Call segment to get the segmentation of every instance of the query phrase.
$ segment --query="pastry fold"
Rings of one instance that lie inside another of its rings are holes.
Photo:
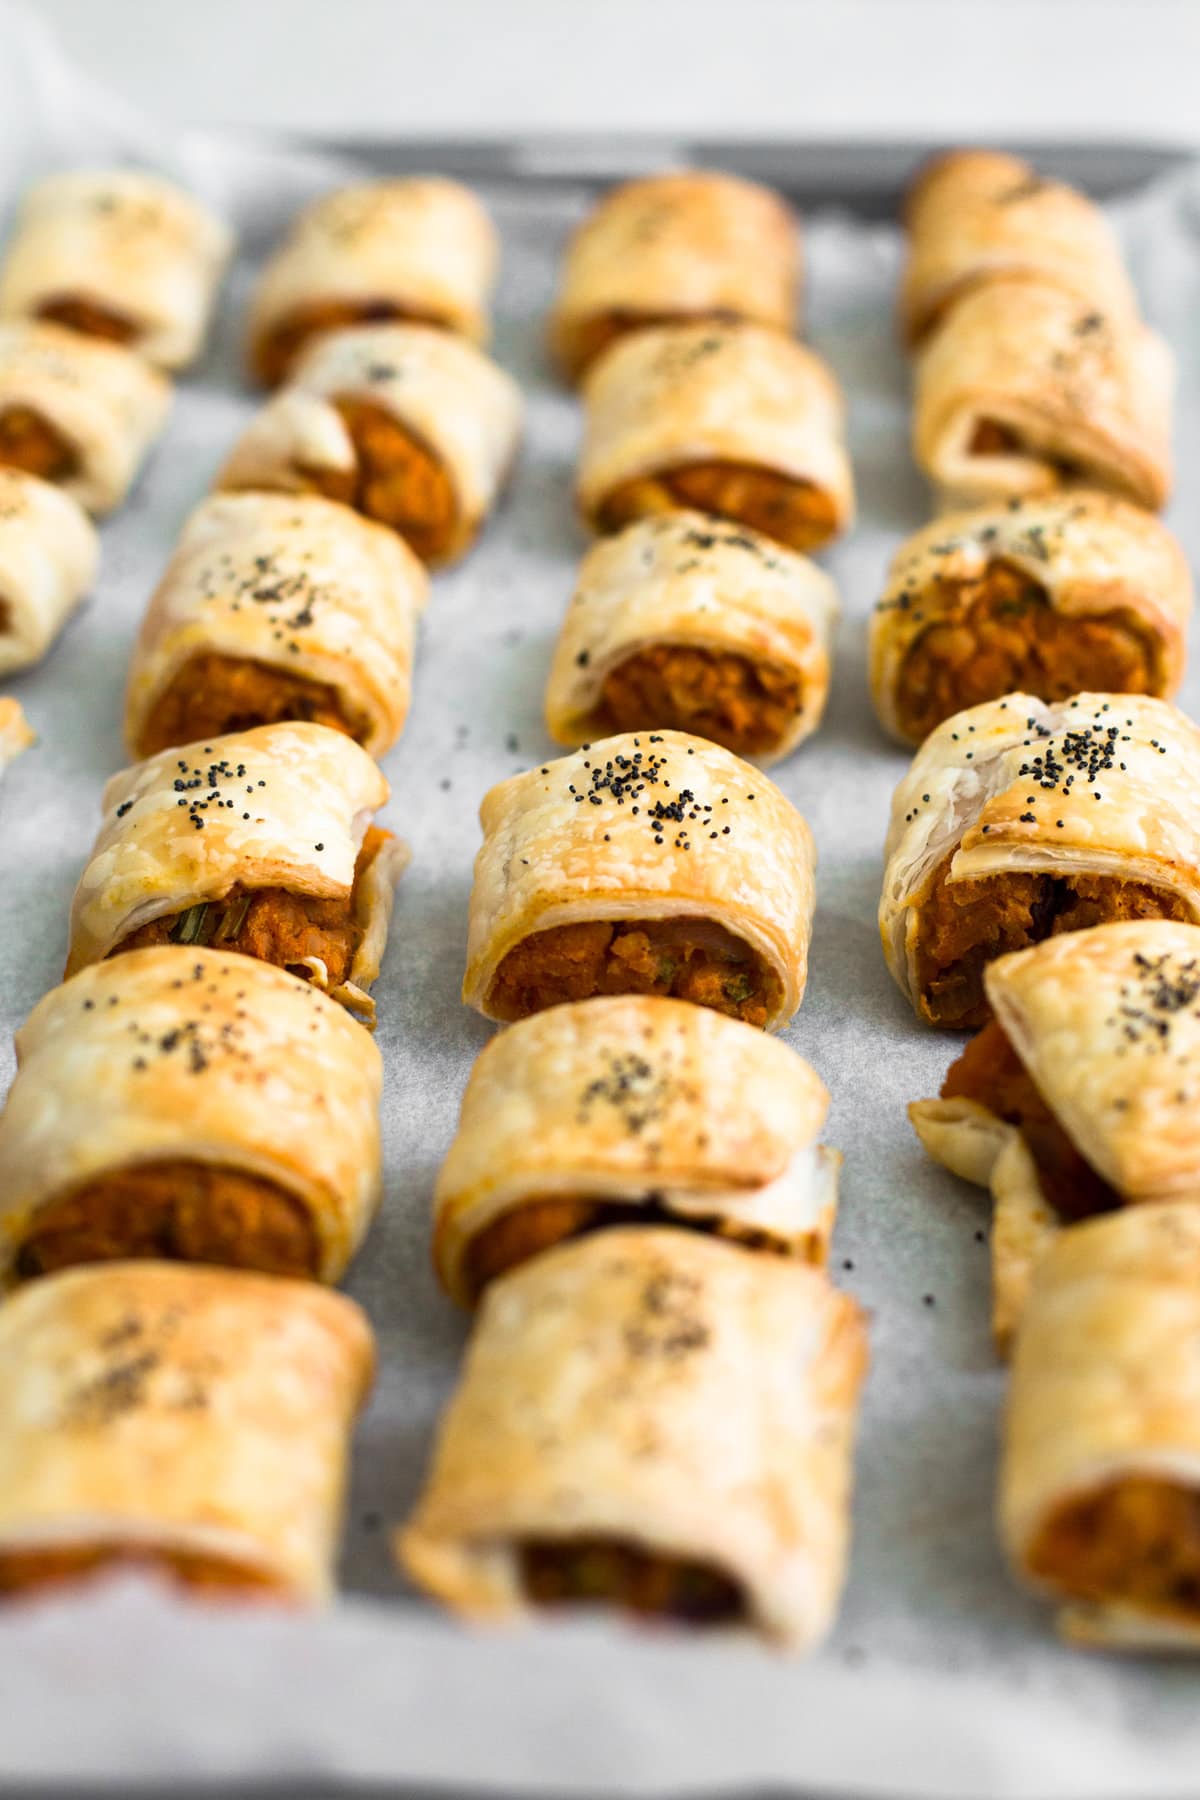
[[[697,323],[641,330],[617,342],[596,364],[585,383],[586,432],[579,468],[576,497],[584,517],[595,530],[609,533],[649,514],[691,507],[748,525],[794,550],[809,551],[827,543],[850,525],[854,507],[852,477],[844,439],[844,410],[840,390],[830,370],[811,350],[780,333],[753,325]]]
[[[519,390],[508,374],[471,344],[442,330],[420,325],[383,325],[344,329],[320,338],[303,353],[290,379],[247,426],[217,478],[217,488],[315,492],[344,503],[400,533],[426,564],[444,564],[464,554],[498,497],[517,451],[523,413]]]
[[[816,565],[745,526],[731,525],[688,510],[642,519],[594,545],[584,559],[555,651],[544,702],[548,732],[559,743],[574,745],[612,731],[670,728],[693,732],[766,764],[785,756],[818,727],[829,690],[834,629],[840,608],[834,582]]]
[[[99,539],[87,515],[68,494],[42,480],[14,468],[0,467],[0,674],[31,666],[44,656],[95,579],[99,561]]]
[[[1075,1643],[1116,1649],[1178,1651],[1200,1649],[1200,1559],[1195,1522],[1200,1492],[1200,1212],[1192,1199],[1119,1213],[1066,1231],[1040,1265],[1017,1339],[1007,1411],[1000,1495],[1000,1528],[1010,1562],[1019,1578],[1059,1603],[1058,1628]]]
[[[377,758],[400,736],[408,712],[416,627],[429,590],[425,569],[400,538],[342,506],[315,496],[247,493],[213,495],[192,512],[147,612],[132,661],[126,699],[125,738],[134,757],[152,755],[170,746],[267,723],[307,719],[346,732]]]
[[[390,919],[394,887],[408,860],[407,846],[369,823],[388,797],[389,785],[372,759],[347,736],[314,723],[273,724],[168,751],[114,775],[104,788],[104,821],[73,899],[67,976],[114,953],[158,943],[209,944],[289,968],[367,1018],[375,1016],[367,989],[378,973]]]
[[[18,1072],[0,1117],[0,1283],[24,1280],[76,1263],[140,1257],[219,1263],[334,1282],[341,1276],[368,1228],[380,1195],[379,1103],[382,1061],[371,1037],[341,1006],[279,967],[215,950],[166,944],[92,965],[42,999],[16,1037]]]
[[[782,1042],[701,1006],[630,995],[551,1007],[492,1039],[475,1064],[463,1098],[457,1134],[440,1171],[435,1192],[434,1261],[445,1289],[462,1304],[471,1306],[494,1277],[568,1238],[631,1222],[683,1225],[763,1250],[824,1264],[836,1208],[839,1155],[817,1142],[829,1105],[829,1094],[811,1066]]]
[[[996,957],[1061,933],[1126,918],[1200,919],[1200,730],[1170,703],[1146,696],[1085,694],[1052,706],[1023,693],[953,714],[926,739],[893,799],[879,921],[887,967],[919,1016],[928,1023],[958,1029],[981,1027],[989,1018],[982,980],[984,967]]]
[[[597,1603],[692,1623],[749,1627],[791,1650],[807,1650],[826,1632],[837,1609],[847,1545],[855,1413],[867,1355],[862,1313],[818,1270],[670,1229],[624,1227],[560,1247],[493,1284],[484,1300],[459,1387],[444,1419],[426,1489],[397,1540],[398,1555],[411,1578],[458,1611],[499,1621],[516,1619],[541,1606]]]
[[[261,274],[250,303],[248,351],[253,374],[269,387],[286,379],[299,354],[320,334],[356,324],[413,321],[440,327],[480,344],[489,338],[489,307],[499,259],[498,237],[488,213],[473,192],[454,181],[437,177],[412,177],[346,187],[321,196],[299,214]]]
[[[996,277],[1018,277],[1046,282],[1078,300],[1121,319],[1136,317],[1137,304],[1117,240],[1103,213],[1083,194],[1065,184],[1040,177],[1030,165],[1014,155],[990,150],[960,150],[938,157],[920,171],[909,192],[905,212],[908,254],[900,294],[901,331],[911,345],[924,338],[966,294]]]
[[[108,513],[122,502],[165,423],[172,393],[167,379],[131,350],[44,321],[0,323],[0,466],[21,469],[60,487],[94,516]]]
[[[233,238],[226,225],[183,189],[160,176],[129,169],[70,171],[39,182],[24,198],[0,273],[0,319],[45,318],[92,337],[128,346],[161,369],[176,370],[194,361],[203,345],[219,283],[232,250]]]
[[[1164,507],[1172,487],[1171,428],[1173,361],[1165,342],[1136,318],[1113,315],[1048,283],[998,277],[965,294],[923,346],[916,359],[913,422],[913,456],[932,482],[952,499],[965,503],[1040,494],[1077,482],[1113,492],[1155,511]]]
[[[29,1284],[0,1307],[0,1594],[15,1595],[81,1581],[118,1567],[141,1566],[210,1598],[255,1598],[305,1605],[327,1601],[332,1593],[350,1434],[370,1382],[374,1357],[371,1327],[355,1303],[317,1285],[240,1272],[144,1262],[72,1270]]]
[[[463,1000],[490,1018],[511,1022],[558,1003],[603,994],[648,993],[692,1001],[767,1028],[781,1028],[795,1013],[803,995],[815,894],[815,850],[807,822],[761,772],[711,742],[674,732],[614,736],[499,784],[484,797],[480,812],[484,841],[474,863]]]
[[[35,742],[35,735],[29,726],[19,702],[11,696],[0,696],[0,775],[5,767]]]
[[[799,223],[782,197],[765,187],[719,171],[685,170],[629,181],[610,191],[593,209],[570,240],[550,324],[551,347],[566,376],[577,380],[609,344],[632,330],[668,322],[746,320],[787,333],[793,328],[800,298],[801,274]]]
[[[1056,702],[1082,691],[1173,693],[1182,679],[1193,586],[1186,558],[1170,531],[1149,513],[1107,494],[1078,492],[943,515],[914,535],[897,553],[871,625],[870,680],[877,715],[892,736],[918,745],[940,721],[965,708],[1020,690]]]

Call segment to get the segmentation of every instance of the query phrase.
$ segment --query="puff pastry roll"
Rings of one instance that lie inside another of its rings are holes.
[[[818,1270],[670,1229],[624,1228],[562,1246],[494,1283],[486,1295],[459,1387],[442,1425],[428,1486],[396,1545],[409,1576],[457,1611],[495,1620],[514,1620],[538,1608],[596,1604],[700,1626],[750,1627],[793,1651],[811,1647],[832,1623],[840,1592],[848,1537],[853,1431],[867,1343],[860,1309]]]
[[[514,1021],[562,1002],[607,994],[651,994],[691,1001],[756,1025],[779,1029],[794,1015],[803,995],[815,894],[815,852],[809,826],[786,798],[757,770],[716,745],[678,733],[615,736],[496,785],[484,798],[480,814],[484,841],[476,859],[470,904],[464,1001],[494,1020]]]
[[[1200,1551],[1195,1524],[1200,1490],[1200,1213],[1193,1199],[1088,1222],[1064,1234],[1041,1264],[1018,1336],[1007,1411],[1000,1497],[1000,1531],[1017,1576],[1058,1602],[1061,1632],[1076,1643],[1127,1650],[1200,1649]]]
[[[115,953],[169,942],[238,952],[289,969],[370,1020],[375,1008],[366,990],[380,970],[395,885],[408,859],[407,846],[369,822],[388,796],[388,783],[370,757],[346,735],[309,722],[271,725],[168,751],[112,776],[103,792],[104,821],[73,899],[67,975]]]
[[[173,371],[193,362],[202,347],[219,282],[233,247],[229,229],[190,194],[164,178],[129,169],[71,171],[53,176],[32,187],[21,206],[14,235],[0,270],[0,318],[47,319],[91,337],[128,346],[159,367]]]
[[[320,197],[298,215],[283,243],[265,267],[250,303],[249,356],[255,378],[272,387],[287,378],[300,352],[319,334],[357,324],[415,321],[443,328],[480,344],[490,336],[488,312],[499,259],[498,236],[487,212],[471,190],[445,178],[421,177],[376,182],[340,189]]]
[[[491,1279],[562,1241],[623,1223],[684,1225],[764,1250],[824,1264],[836,1209],[839,1154],[818,1144],[830,1097],[812,1067],[783,1043],[708,1008],[631,995],[552,1007],[498,1035],[483,1050],[467,1084],[457,1134],[439,1175],[435,1196],[434,1260],[444,1287],[460,1303],[471,1306]]]
[[[144,1262],[67,1271],[26,1286],[0,1308],[0,1594],[16,1596],[77,1583],[121,1567],[145,1567],[185,1590],[217,1597],[313,1604],[330,1599],[351,1430],[371,1379],[374,1357],[371,1328],[354,1302],[316,1285],[239,1272]]]
[[[550,325],[551,346],[566,376],[576,380],[616,338],[634,330],[667,322],[748,320],[786,333],[792,329],[798,307],[801,281],[799,225],[783,197],[757,184],[717,171],[686,170],[630,181],[608,192],[577,230],[569,245]]]
[[[398,531],[426,564],[444,564],[464,554],[497,499],[516,453],[523,418],[519,391],[510,377],[473,345],[442,331],[418,325],[386,325],[342,330],[317,340],[299,361],[291,380],[249,424],[217,478],[218,488],[322,493]]]
[[[944,515],[916,534],[897,554],[871,623],[870,678],[876,712],[888,732],[917,745],[938,723],[969,706],[1022,690],[1052,702],[1083,692],[1173,694],[1182,679],[1192,595],[1191,575],[1181,548],[1162,523],[1140,509],[1106,494],[1081,492]]]
[[[396,535],[320,497],[248,493],[214,495],[193,512],[146,614],[131,666],[126,701],[126,738],[133,755],[142,758],[174,745],[285,720],[309,720],[348,734],[378,758],[397,741],[407,717],[417,620],[427,600],[428,578],[419,560]]]
[[[1057,938],[989,965],[984,986],[995,1017],[952,1064],[938,1100],[917,1102],[908,1110],[918,1135],[935,1160],[993,1190],[993,1321],[1003,1349],[1024,1307],[1034,1266],[1064,1224],[1121,1206],[1183,1198],[1200,1192],[1200,1135],[1192,1080],[1200,1071],[1200,928],[1186,923],[1148,920],[1109,924]]]
[[[14,698],[0,695],[0,776],[8,764],[34,743],[35,735],[29,726],[19,702]]]
[[[37,321],[0,324],[0,467],[17,468],[59,486],[89,512],[101,515],[122,502],[166,420],[172,394],[167,379],[133,352],[115,344],[86,337],[59,325]]]
[[[839,388],[829,369],[811,350],[782,334],[758,326],[701,323],[642,330],[617,342],[597,363],[585,383],[586,431],[576,493],[584,517],[597,532],[612,532],[646,515],[688,506],[753,527],[793,550],[808,551],[828,542],[849,527],[854,505],[851,471],[844,441],[844,408]]]
[[[1085,694],[1054,706],[1020,693],[951,716],[928,737],[894,796],[879,921],[888,968],[921,1019],[955,1029],[980,1028],[989,1016],[982,983],[984,966],[996,957],[1062,933],[1125,918],[1200,919],[1200,729],[1168,703],[1150,697]]]
[[[694,512],[681,511],[639,520],[614,537],[598,541],[585,557],[555,650],[544,703],[551,737],[570,746],[612,731],[672,728],[693,732],[766,764],[787,754],[818,727],[829,689],[833,632],[840,608],[835,584],[816,565],[745,526],[732,526]]]
[[[920,341],[966,293],[999,276],[1035,279],[1060,287],[1066,294],[1117,317],[1136,317],[1136,301],[1116,237],[1101,211],[1086,196],[1067,185],[1040,177],[1029,164],[1010,154],[987,150],[964,150],[939,156],[919,172],[904,208],[909,250],[901,288],[901,324],[909,343]]]
[[[99,540],[87,514],[64,491],[17,469],[0,467],[0,674],[28,667],[44,656],[95,579],[99,560]]]
[[[915,367],[913,449],[917,463],[940,490],[965,502],[1046,493],[1072,483],[1091,484],[1158,511],[1166,504],[1172,486],[1171,433],[1173,362],[1166,343],[1137,319],[1110,314],[1047,283],[999,277],[967,293],[919,352]]]
[[[0,1119],[0,1282],[29,1279],[76,1263],[147,1257],[217,1263],[337,1281],[366,1232],[380,1194],[379,1103],[382,1064],[373,1040],[340,1005],[278,967],[205,948],[162,945],[92,965],[42,999],[16,1037],[18,1071]]]

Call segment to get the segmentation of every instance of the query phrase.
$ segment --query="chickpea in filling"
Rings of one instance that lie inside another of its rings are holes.
[[[521,1578],[529,1599],[541,1607],[605,1603],[637,1615],[662,1617],[696,1625],[728,1625],[745,1619],[745,1602],[737,1584],[710,1565],[648,1551],[616,1539],[584,1538],[573,1540],[530,1540],[520,1545]]]
[[[826,543],[836,529],[836,518],[829,496],[810,483],[750,465],[715,460],[684,465],[649,476],[637,477],[618,485],[601,505],[598,523],[603,532],[613,532],[642,517],[680,508],[691,508],[743,523],[795,550],[806,551]]]
[[[1015,567],[996,560],[975,580],[939,584],[939,598],[950,603],[910,646],[901,671],[897,699],[900,727],[912,739],[922,739],[953,713],[1014,691],[1026,692],[1051,703],[1084,691],[1158,694],[1163,690],[1162,661],[1156,645],[1132,614],[1121,609],[1090,615],[1064,615],[1052,607],[1044,589]]]
[[[275,388],[286,379],[301,352],[316,337],[342,328],[379,323],[415,322],[438,326],[444,323],[442,319],[389,300],[364,301],[325,299],[297,307],[261,338],[254,350],[254,371],[263,385]]]
[[[78,470],[78,458],[73,446],[39,413],[25,406],[12,406],[0,411],[0,465],[14,467],[51,482],[60,482],[71,478]]]
[[[137,753],[145,758],[168,748],[276,722],[300,720],[324,725],[362,741],[367,729],[361,721],[350,721],[336,688],[270,665],[214,652],[204,652],[188,658],[156,700],[142,728]]]
[[[731,652],[681,644],[656,644],[634,652],[610,671],[603,683],[603,730],[615,732],[674,727],[715,741],[745,756],[774,750],[802,707],[801,687],[795,677],[778,667]]]
[[[1126,1602],[1169,1619],[1183,1617],[1193,1623],[1200,1614],[1200,1493],[1167,1479],[1132,1476],[1109,1483],[1091,1495],[1069,1502],[1047,1521],[1033,1545],[1027,1562],[1031,1573],[1080,1600]]]
[[[458,512],[454,487],[441,460],[382,408],[365,400],[347,397],[335,402],[355,446],[355,466],[351,469],[309,469],[302,472],[318,492],[351,507],[400,533],[422,560],[435,561],[449,552],[454,540]]]
[[[138,327],[135,322],[106,308],[97,302],[82,296],[64,296],[46,300],[38,309],[38,316],[88,336],[124,345],[132,344],[138,335]]]
[[[19,1595],[33,1590],[75,1584],[123,1569],[149,1569],[167,1576],[181,1588],[231,1592],[264,1593],[276,1584],[264,1573],[205,1552],[121,1544],[86,1546],[64,1545],[0,1550],[0,1597]]]
[[[488,1003],[501,1020],[514,1021],[564,1001],[585,999],[600,994],[655,994],[688,1000],[762,1027],[776,1011],[780,1000],[780,981],[748,945],[715,922],[692,918],[622,922],[592,921],[564,925],[531,934],[507,953],[493,979]]]

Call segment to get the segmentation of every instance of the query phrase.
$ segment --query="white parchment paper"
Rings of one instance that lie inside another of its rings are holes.
[[[1195,1666],[1104,1660],[1059,1648],[1045,1612],[1011,1585],[998,1552],[992,1518],[1001,1376],[989,1347],[984,1197],[928,1164],[907,1128],[904,1102],[936,1091],[955,1040],[919,1031],[885,975],[874,922],[887,803],[906,761],[874,727],[865,684],[865,622],[891,551],[928,511],[907,444],[907,375],[891,334],[898,237],[833,215],[808,219],[811,336],[846,386],[862,522],[827,559],[845,603],[831,707],[823,731],[774,775],[814,826],[821,862],[810,988],[791,1040],[815,1062],[835,1096],[827,1137],[847,1153],[834,1273],[873,1310],[873,1367],[863,1417],[852,1563],[841,1624],[811,1662],[790,1664],[747,1644],[684,1641],[604,1624],[547,1627],[505,1640],[466,1635],[409,1595],[391,1566],[387,1534],[412,1503],[464,1338],[464,1323],[436,1290],[427,1259],[430,1190],[469,1067],[489,1029],[458,1002],[477,804],[490,783],[549,754],[539,704],[553,639],[584,544],[570,497],[580,418],[544,367],[540,334],[564,234],[585,205],[583,194],[509,185],[487,192],[505,240],[496,350],[529,395],[528,441],[509,499],[466,566],[438,578],[422,634],[412,718],[386,768],[393,790],[385,820],[414,846],[377,995],[385,1060],[386,1203],[349,1284],[379,1332],[382,1373],[357,1439],[339,1606],[323,1618],[234,1617],[173,1602],[137,1583],[0,1616],[0,1780],[23,1792],[28,1780],[327,1774],[466,1788],[635,1794],[778,1786],[800,1793],[1154,1800],[1200,1789]],[[179,387],[172,424],[134,498],[103,531],[103,571],[94,597],[40,670],[12,682],[42,740],[9,771],[0,798],[0,1081],[11,1075],[10,1033],[61,972],[69,897],[96,828],[101,782],[123,759],[117,721],[133,632],[179,528],[255,401],[240,387],[240,323],[253,266],[298,203],[358,166],[200,136],[170,144],[62,65],[27,15],[0,10],[0,202],[7,208],[28,178],[52,165],[131,154],[181,174],[231,214],[244,242],[206,363]],[[1173,340],[1181,371],[1177,527],[1194,556],[1200,546],[1192,483],[1200,461],[1200,181],[1187,171],[1117,209],[1149,315]]]

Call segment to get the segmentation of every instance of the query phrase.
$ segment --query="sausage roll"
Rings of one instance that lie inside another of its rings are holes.
[[[193,512],[147,612],[132,663],[126,702],[126,738],[134,757],[146,757],[174,745],[286,720],[309,720],[346,733],[378,758],[396,742],[407,718],[417,619],[426,602],[429,581],[422,565],[401,539],[342,506],[319,497],[250,493],[214,495]]]
[[[967,293],[919,352],[915,368],[913,447],[916,461],[939,489],[965,502],[1046,493],[1076,481],[1114,492],[1156,511],[1166,503],[1172,485],[1171,437],[1172,356],[1164,342],[1137,319],[1109,314],[1051,284],[999,277]]]
[[[953,1029],[979,1028],[990,1016],[981,979],[987,962],[1051,936],[1118,919],[1163,918],[1200,921],[1200,730],[1170,704],[1150,697],[1086,694],[1051,706],[1023,693],[957,713],[937,727],[918,752],[893,801],[879,922],[888,968],[921,1019]]]
[[[921,171],[909,192],[905,213],[909,252],[901,289],[901,325],[909,344],[920,341],[966,293],[999,276],[1040,280],[1061,288],[1068,295],[1117,317],[1136,317],[1137,304],[1116,237],[1101,211],[1083,194],[1064,184],[1039,177],[1029,164],[1008,153],[966,149],[939,156]]]
[[[14,698],[0,695],[0,776],[8,764],[35,742],[35,735],[29,726],[19,702]]]
[[[0,1282],[24,1280],[80,1262],[149,1257],[219,1263],[335,1282],[360,1244],[379,1200],[381,1059],[371,1037],[336,1003],[280,968],[206,948],[160,945],[92,965],[42,999],[16,1037],[18,1071],[0,1119]]]
[[[498,784],[485,796],[480,813],[484,841],[476,859],[470,904],[464,1001],[495,1020],[514,1021],[559,1003],[604,994],[652,994],[688,1000],[759,1026],[779,1029],[795,1014],[803,995],[815,894],[815,851],[808,825],[787,799],[758,771],[715,744],[674,732],[613,737]]]
[[[746,320],[789,333],[798,309],[801,273],[798,223],[783,198],[767,188],[723,172],[686,170],[630,181],[607,193],[570,240],[550,327],[551,346],[566,376],[576,380],[612,341],[633,330],[669,322]]]
[[[649,514],[690,506],[755,528],[794,551],[821,547],[849,527],[853,511],[852,477],[844,440],[843,402],[833,374],[812,351],[780,333],[757,326],[698,323],[639,331],[619,341],[597,362],[584,387],[587,425],[578,478],[578,501],[584,517],[595,530],[608,533]]]
[[[48,322],[0,323],[0,466],[24,470],[60,487],[92,514],[105,514],[122,502],[166,420],[172,394],[168,380],[132,351]]]
[[[218,285],[233,246],[228,228],[188,193],[162,177],[130,169],[72,171],[50,177],[29,191],[19,214],[14,235],[0,271],[0,318],[41,318],[92,337],[128,346],[162,369],[175,370],[193,362],[202,347]]]
[[[498,497],[518,447],[522,412],[519,390],[509,376],[471,344],[429,326],[386,325],[342,330],[317,340],[302,357],[289,384],[251,421],[219,475],[218,488],[317,492],[350,506],[401,533],[424,563],[443,564],[464,554]]]
[[[388,796],[388,783],[368,755],[347,736],[316,724],[285,722],[164,752],[110,778],[103,793],[104,821],[73,900],[67,976],[112,954],[167,942],[243,953],[298,973],[370,1021],[375,1007],[366,990],[378,974],[390,918],[394,887],[408,859],[407,846],[369,822]]]
[[[883,725],[896,737],[917,744],[954,712],[1019,690],[1053,702],[1084,692],[1172,694],[1182,678],[1193,588],[1183,550],[1163,525],[1144,511],[1109,495],[1079,491],[1071,494],[941,516],[899,550],[872,621],[870,671],[874,705]]]
[[[498,236],[488,214],[472,191],[449,179],[426,177],[397,179],[344,188],[322,196],[301,212],[260,278],[250,306],[249,356],[255,378],[272,387],[287,378],[300,352],[320,333],[358,324],[413,321],[443,328],[480,344],[489,337],[488,311],[499,258]]]
[[[68,1270],[23,1288],[0,1309],[0,1593],[12,1597],[81,1582],[121,1567],[145,1567],[188,1591],[219,1597],[313,1604],[331,1596],[350,1434],[371,1379],[374,1355],[371,1327],[354,1302],[318,1286],[250,1273],[144,1262]]]
[[[994,1307],[997,1338],[1004,1348],[1025,1304],[1034,1264],[1065,1223],[1122,1206],[1200,1194],[1200,1129],[1196,1109],[1200,1063],[1200,928],[1160,919],[1108,924],[1047,941],[989,965],[984,986],[995,1016],[950,1068],[938,1100],[917,1102],[908,1110],[918,1135],[936,1160],[992,1189],[995,1206],[993,1237]]]
[[[559,1247],[494,1283],[485,1298],[459,1387],[443,1423],[427,1488],[397,1542],[398,1555],[413,1580],[462,1613],[500,1620],[519,1618],[536,1608],[597,1604],[700,1626],[750,1627],[793,1651],[811,1647],[831,1624],[838,1602],[848,1539],[853,1431],[867,1344],[861,1310],[817,1269],[670,1229],[625,1227]]]
[[[816,565],[745,526],[733,526],[693,512],[679,511],[639,520],[614,537],[597,541],[585,559],[558,641],[546,692],[546,727],[556,741],[572,746],[607,732],[675,728],[703,736],[765,764],[782,757],[818,727],[828,693],[838,598],[833,582]]]
[[[99,541],[93,525],[81,507],[63,491],[19,469],[0,467],[0,674],[31,666],[44,656],[95,579],[99,560]]]
[[[435,1195],[435,1264],[449,1294],[470,1306],[491,1279],[562,1240],[626,1223],[685,1225],[764,1250],[824,1263],[835,1215],[839,1156],[817,1143],[830,1097],[811,1066],[780,1041],[701,1006],[630,995],[552,1007],[492,1039],[478,1059],[464,1095],[458,1133],[440,1172]]]
[[[1000,1498],[1000,1525],[1008,1556],[1019,1578],[1060,1603],[1059,1628],[1076,1643],[1131,1650],[1200,1649],[1200,1540],[1196,1527],[1200,1488],[1200,1214],[1193,1199],[1120,1213],[1066,1231],[1040,1266],[1017,1340],[1007,1412]]]

